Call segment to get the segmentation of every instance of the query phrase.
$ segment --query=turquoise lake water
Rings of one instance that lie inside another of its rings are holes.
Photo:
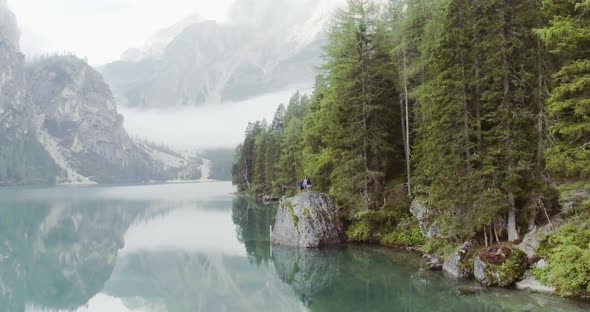
[[[379,247],[352,246],[313,250],[301,250],[273,247],[269,243],[269,226],[273,223],[276,207],[232,195],[234,190],[229,182],[136,186],[99,187],[11,188],[0,189],[0,311],[105,311],[109,312],[202,311],[482,311],[590,311],[590,305],[557,297],[510,290],[482,289],[473,293],[471,283],[453,281],[441,274],[421,270],[421,259],[413,254]]]

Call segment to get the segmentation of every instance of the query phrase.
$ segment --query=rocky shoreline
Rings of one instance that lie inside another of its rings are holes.
[[[409,247],[405,250],[422,254],[424,270],[441,271],[446,275],[454,279],[475,280],[484,288],[490,287],[511,288],[545,294],[557,294],[555,288],[545,285],[535,278],[532,272],[536,269],[544,269],[547,265],[546,260],[537,256],[535,252],[539,245],[539,233],[549,231],[548,225],[533,229],[518,245],[507,243],[496,244],[489,247],[482,247],[476,240],[468,240],[460,246],[446,259],[438,255],[427,253],[419,247]],[[316,248],[347,243],[344,227],[338,216],[338,209],[332,198],[328,195],[312,192],[300,194],[290,198],[281,198],[271,239],[273,244],[277,245],[304,248]],[[425,222],[428,212],[415,202],[412,206],[412,213],[418,220],[425,236],[436,235],[436,227]]]

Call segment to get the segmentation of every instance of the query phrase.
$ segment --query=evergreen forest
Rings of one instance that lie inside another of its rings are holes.
[[[542,240],[540,253],[551,265],[534,273],[563,294],[579,294],[590,290],[590,81],[590,0],[391,0],[387,1],[349,0],[347,7],[335,13],[328,31],[328,42],[324,48],[324,62],[319,70],[312,95],[296,93],[287,105],[279,105],[273,120],[249,123],[243,143],[237,148],[232,171],[233,181],[241,192],[277,197],[294,195],[302,178],[311,177],[315,190],[335,196],[348,227],[349,241],[372,242],[400,246],[419,246],[425,250],[444,255],[456,245],[468,239],[476,239],[483,245],[518,242],[535,227],[561,220],[562,227]],[[409,210],[416,202],[426,207],[437,232],[432,235],[424,235]]]

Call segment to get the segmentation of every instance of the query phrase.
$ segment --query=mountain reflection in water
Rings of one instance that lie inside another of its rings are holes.
[[[230,183],[204,183],[199,184],[72,188],[62,187],[45,189],[31,188],[0,189],[0,311],[315,311],[588,311],[589,305],[554,297],[507,290],[472,291],[472,285],[447,279],[441,274],[421,271],[419,256],[380,247],[360,246],[338,247],[319,250],[306,250],[269,246],[269,227],[274,221],[276,207],[233,195]]]

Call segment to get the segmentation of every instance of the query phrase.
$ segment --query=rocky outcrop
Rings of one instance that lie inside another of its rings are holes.
[[[275,224],[272,233],[272,243],[279,245],[299,247],[307,248],[338,244],[343,241],[343,226],[337,214],[337,208],[332,198],[327,195],[314,192],[305,192],[291,198],[285,199],[281,201],[278,209]]]
[[[474,276],[477,281],[486,286],[507,287],[513,285],[523,274],[527,266],[527,257],[525,253],[517,249],[506,246],[494,246],[480,253],[477,257],[474,263]]]
[[[521,290],[525,290],[538,293],[547,293],[552,294],[556,293],[556,289],[554,287],[548,286],[536,279],[532,272],[533,269],[546,269],[548,265],[544,259],[539,260],[539,261],[532,265],[531,270],[526,271],[521,280],[515,283],[515,288]]]
[[[59,56],[47,57],[25,66],[25,56],[18,51],[18,29],[14,15],[6,8],[4,0],[0,0],[0,154],[5,156],[0,158],[0,185],[41,183],[45,184],[60,183],[68,184],[123,183],[175,179],[179,176],[200,177],[200,163],[185,160],[183,165],[171,169],[143,149],[129,137],[123,126],[123,117],[118,113],[109,87],[103,80],[100,74],[83,61],[73,56]]]
[[[475,250],[477,243],[473,241],[467,241],[460,246],[443,264],[443,271],[449,275],[455,278],[459,278],[461,279],[473,277],[474,265]]]
[[[565,191],[560,193],[559,202],[562,209],[562,213],[567,215],[568,214],[575,213],[576,207],[579,207],[582,202],[590,200],[590,190],[578,189],[580,190],[573,190]]]
[[[410,207],[410,211],[414,218],[418,220],[419,224],[420,231],[423,236],[430,238],[435,237],[438,233],[438,228],[431,220],[432,215],[430,210],[424,202],[424,201],[418,198],[412,202]]]
[[[517,248],[524,252],[529,258],[535,257],[538,248],[541,240],[547,235],[553,232],[557,228],[558,228],[561,222],[561,216],[557,215],[551,219],[551,223],[539,226],[535,226],[532,231],[531,231],[525,235],[521,243],[515,246]]]
[[[0,0],[0,42],[3,42],[11,47],[16,50],[18,50],[19,44],[20,31],[19,31],[15,15],[8,9],[6,4],[6,0]]]
[[[443,269],[444,261],[439,257],[435,255],[428,254],[424,254],[422,258],[423,258],[425,265],[426,269],[427,269],[431,271],[440,271]]]
[[[18,30],[15,17],[5,6],[5,1],[0,1],[0,156],[0,185],[27,184],[50,184],[55,182],[55,165],[36,137],[34,129],[34,111],[26,93],[25,66],[25,56],[19,52],[18,37]]]
[[[150,158],[131,140],[123,127],[123,118],[117,111],[112,94],[100,74],[81,60],[72,56],[56,56],[40,60],[27,67],[27,80],[30,99],[35,106],[37,115],[36,121],[39,138],[61,169],[60,182],[81,183],[89,183],[93,182],[106,183],[143,181],[154,177],[155,170]]]
[[[28,132],[29,128],[28,118],[30,114],[27,105],[24,70],[24,65],[25,61],[24,56],[19,52],[18,37],[18,29],[16,25],[16,20],[12,12],[7,9],[5,0],[0,0],[0,128],[3,133],[10,132],[13,137],[20,137]]]

